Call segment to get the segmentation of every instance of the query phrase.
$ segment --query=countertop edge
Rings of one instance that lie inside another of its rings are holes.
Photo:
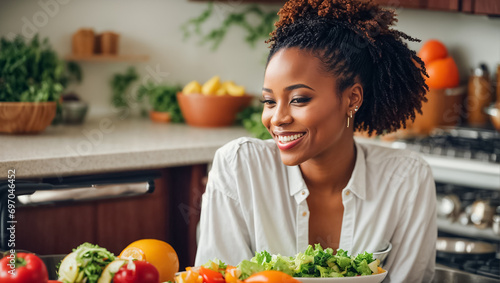
[[[0,162],[0,172],[6,172],[0,176],[0,180],[7,180],[7,172],[11,169],[15,170],[16,179],[28,178],[53,177],[61,177],[73,175],[96,174],[121,171],[157,169],[170,167],[209,163],[213,160],[215,153],[219,146],[207,146],[201,147],[180,148],[148,151],[141,151],[126,153],[121,152],[108,154],[94,155],[84,155],[69,157],[61,157],[45,159],[31,159],[15,161]]]

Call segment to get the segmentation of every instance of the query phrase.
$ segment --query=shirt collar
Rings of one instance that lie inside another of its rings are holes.
[[[352,173],[350,178],[346,187],[359,198],[364,200],[366,197],[366,164],[365,155],[363,149],[355,141],[356,151],[356,159],[355,166]],[[301,173],[299,166],[286,166],[288,175],[288,179],[290,192],[290,196],[294,196],[302,190],[307,188],[307,187]]]
[[[355,142],[356,150],[356,159],[355,166],[352,173],[349,181],[346,187],[359,198],[363,200],[366,198],[366,159],[365,154],[363,150],[359,145],[359,144]]]
[[[298,165],[294,166],[286,166],[288,175],[288,179],[290,192],[290,196],[293,196],[300,192],[301,190],[306,189],[307,189],[307,187],[304,180],[302,176],[302,174]]]

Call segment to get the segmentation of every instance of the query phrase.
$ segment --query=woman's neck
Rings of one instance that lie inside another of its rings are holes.
[[[345,188],[351,176],[354,169],[356,157],[356,149],[353,138],[351,138],[344,141],[330,151],[317,158],[311,159],[301,164],[300,167],[303,177],[309,189],[309,190],[324,194],[330,194],[338,192]]]

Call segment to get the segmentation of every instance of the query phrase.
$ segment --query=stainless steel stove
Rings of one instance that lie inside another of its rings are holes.
[[[451,129],[440,129],[436,130],[429,136],[417,138],[409,138],[397,141],[397,143],[404,144],[406,148],[420,152],[426,155],[439,156],[447,158],[455,158],[465,160],[473,160],[488,163],[493,163],[500,164],[500,133],[495,131],[480,129],[453,128]]]
[[[431,135],[424,137],[417,137],[401,139],[395,141],[391,143],[383,143],[387,146],[395,148],[404,148],[415,151],[420,152],[425,160],[430,164],[436,181],[453,184],[487,189],[500,190],[500,133],[492,130],[472,128],[445,128],[434,130]]]
[[[500,259],[494,257],[484,258],[464,258],[442,257],[437,256],[436,264],[445,266],[451,268],[461,270],[472,274],[476,274],[490,278],[496,279],[500,279]]]

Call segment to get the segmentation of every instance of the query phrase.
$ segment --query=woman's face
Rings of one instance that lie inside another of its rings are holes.
[[[346,128],[349,106],[352,102],[348,94],[351,88],[346,89],[342,94],[343,97],[341,101],[337,92],[336,78],[321,70],[321,64],[320,60],[308,53],[297,48],[282,49],[272,57],[266,69],[262,97],[264,108],[262,115],[262,122],[271,134],[280,150],[283,163],[290,166],[297,165],[311,159],[331,158],[343,150],[342,145],[348,144],[352,147],[352,126]]]

